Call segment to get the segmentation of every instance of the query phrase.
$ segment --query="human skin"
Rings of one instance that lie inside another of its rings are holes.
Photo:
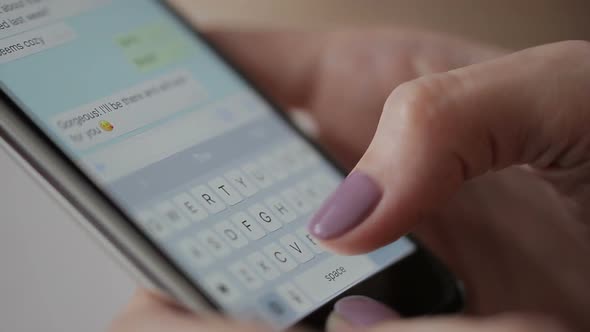
[[[577,41],[547,45],[511,54],[503,50],[421,32],[372,30],[325,33],[289,32],[211,32],[210,36],[263,90],[285,107],[306,110],[319,125],[319,140],[338,161],[370,179],[368,183],[381,193],[374,203],[346,229],[324,236],[323,244],[337,252],[349,254],[369,251],[392,241],[409,231],[413,232],[448,265],[465,284],[468,304],[465,317],[409,320],[387,319],[373,327],[379,331],[553,331],[590,329],[590,319],[586,314],[590,292],[590,254],[589,207],[590,110],[587,103],[590,87],[590,47],[588,43]],[[128,310],[113,325],[112,332],[133,331],[140,323],[148,331],[159,331],[157,321],[166,320],[166,331],[222,330],[239,323],[216,319],[214,329],[210,319],[200,319],[157,297],[141,292]],[[338,312],[330,320],[331,329],[354,328],[353,320]],[[330,223],[319,216],[313,222]],[[343,196],[341,188],[335,195]]]

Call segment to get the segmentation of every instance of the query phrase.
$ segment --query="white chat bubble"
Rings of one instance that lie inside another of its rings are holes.
[[[203,87],[195,81],[191,74],[186,70],[179,70],[167,75],[140,84],[102,99],[60,114],[52,118],[51,123],[57,132],[74,148],[82,150],[125,134],[186,109],[207,97]]]
[[[111,0],[0,0],[0,39],[6,38],[31,29],[37,27],[48,24],[66,17],[76,15],[83,12],[111,2]]]
[[[75,39],[77,35],[74,30],[62,23],[34,31],[29,31],[13,37],[0,40],[0,64],[2,64],[22,58],[29,55],[35,54],[71,41]]]

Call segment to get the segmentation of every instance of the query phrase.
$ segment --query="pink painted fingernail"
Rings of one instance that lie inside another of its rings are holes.
[[[339,318],[354,326],[361,327],[368,327],[384,321],[391,320],[399,318],[399,315],[395,311],[379,302],[364,296],[349,296],[337,301],[334,307],[334,313],[338,315]]]
[[[382,192],[379,186],[367,175],[358,171],[352,172],[332,195],[323,205],[309,223],[308,227],[309,233],[320,239],[327,240],[339,237],[351,230],[360,224],[372,211],[380,200],[382,196]]]

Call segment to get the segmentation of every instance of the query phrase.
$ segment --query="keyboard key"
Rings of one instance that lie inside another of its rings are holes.
[[[324,252],[323,248],[321,247],[317,241],[309,233],[305,227],[301,227],[303,228],[298,229],[296,233],[297,233],[298,237],[305,243],[317,254]]]
[[[296,186],[299,191],[315,206],[321,205],[323,202],[325,198],[323,194],[319,191],[317,190],[316,186],[308,181],[303,181]]]
[[[224,200],[226,204],[231,205],[235,205],[243,200],[241,194],[228,183],[225,179],[221,177],[217,177],[209,182],[209,186],[215,190],[218,196]]]
[[[259,190],[256,186],[245,174],[238,170],[233,170],[225,173],[225,178],[243,195],[247,197],[253,196]]]
[[[281,195],[301,214],[306,214],[312,211],[313,207],[313,203],[309,201],[306,197],[294,188],[289,188],[282,192]]]
[[[156,212],[166,220],[168,224],[172,226],[176,230],[181,230],[189,226],[190,222],[186,219],[172,203],[168,202],[164,202],[159,204],[155,208]]]
[[[214,227],[215,229],[220,235],[223,238],[235,248],[238,249],[243,247],[247,245],[248,241],[245,235],[241,232],[233,225],[226,221],[218,222]]]
[[[207,187],[203,185],[199,185],[191,190],[191,192],[198,200],[209,212],[213,214],[218,213],[226,209],[225,203],[216,195],[214,191]]]
[[[246,264],[240,261],[230,265],[229,270],[233,273],[235,277],[239,280],[248,288],[253,290],[259,288],[263,286],[263,282],[261,278]]]
[[[283,222],[288,223],[293,221],[298,217],[293,210],[285,201],[278,197],[274,196],[269,198],[264,202],[271,208],[275,215],[279,217]]]
[[[263,248],[263,252],[275,263],[279,266],[279,268],[285,272],[291,271],[298,265],[294,258],[289,255],[286,250],[281,247],[275,243],[271,243]]]
[[[307,142],[293,141],[295,142],[290,143],[287,148],[291,155],[296,156],[300,164],[300,168],[306,168],[312,165],[315,159],[312,153],[312,148],[309,147]]]
[[[254,180],[259,187],[263,188],[267,188],[272,184],[271,175],[259,165],[255,163],[246,163],[242,168],[244,172]]]
[[[322,200],[326,200],[332,193],[337,187],[332,184],[335,183],[326,178],[326,174],[317,174],[306,181],[309,186],[312,186],[322,199]]]
[[[231,250],[229,246],[215,233],[209,230],[205,230],[197,234],[197,238],[216,256],[221,258],[226,256],[230,254]]]
[[[177,195],[173,200],[177,207],[180,209],[193,221],[199,222],[207,218],[208,214],[205,209],[200,205],[197,202],[193,197],[186,193],[182,193]]]
[[[312,309],[313,305],[311,301],[305,296],[301,290],[292,283],[287,282],[283,284],[277,288],[277,292],[282,299],[295,311],[299,313],[304,313]]]
[[[249,262],[253,269],[257,271],[263,278],[269,281],[273,280],[280,276],[280,272],[266,256],[259,252],[254,252],[247,257],[247,261]]]
[[[230,281],[227,277],[220,273],[214,273],[214,274],[207,276],[204,280],[205,287],[212,293],[214,298],[227,305],[234,303],[240,298],[240,294],[237,287],[233,284]]]
[[[251,217],[245,213],[241,212],[232,216],[231,219],[232,223],[245,234],[251,240],[258,240],[266,235],[264,228]]]
[[[255,204],[247,210],[254,216],[255,220],[262,224],[265,229],[269,232],[273,232],[281,228],[282,226],[281,222],[278,219],[268,208],[260,204]]]
[[[174,228],[162,219],[157,217],[152,213],[145,211],[138,214],[137,218],[141,223],[141,224],[146,230],[150,234],[158,238],[164,238],[168,236],[173,232]]]
[[[213,257],[201,243],[195,238],[186,238],[179,243],[179,249],[183,255],[190,258],[191,263],[198,267],[204,267],[213,262]]]
[[[289,172],[294,173],[299,171],[305,166],[302,159],[298,156],[297,151],[297,147],[293,143],[289,143],[286,147],[276,152],[276,157],[280,164],[284,167],[286,167]]]
[[[273,155],[269,154],[264,156],[259,159],[260,164],[278,181],[283,180],[287,178],[289,174],[286,168],[279,164]]]
[[[356,281],[375,271],[377,265],[365,255],[360,256],[332,256],[316,265],[295,278],[295,283],[317,302],[321,302],[325,300],[349,286]]]
[[[257,305],[261,308],[261,312],[262,316],[257,320],[264,320],[270,322],[275,322],[279,324],[283,323],[290,319],[295,319],[295,312],[289,308],[289,306],[279,295],[274,292],[270,292],[257,299]]]
[[[300,263],[304,263],[310,261],[314,256],[312,250],[307,247],[302,240],[299,239],[294,236],[289,234],[281,237],[280,242],[284,248],[286,248],[289,253]]]
[[[296,155],[297,155],[302,159],[305,166],[305,167],[309,167],[313,165],[320,160],[320,157],[318,152],[312,147],[309,144],[305,143],[297,143],[300,145],[294,150],[298,151]]]
[[[323,173],[319,173],[312,178],[314,182],[318,183],[327,193],[327,195],[331,194],[333,191],[337,189],[337,188],[343,180],[344,179],[336,179],[336,177],[330,174]]]

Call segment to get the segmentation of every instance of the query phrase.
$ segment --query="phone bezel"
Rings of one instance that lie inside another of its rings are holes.
[[[157,288],[174,297],[190,309],[201,312],[214,311],[222,311],[200,286],[192,281],[175,260],[162,250],[158,244],[148,237],[116,203],[82,172],[69,157],[26,115],[18,101],[10,97],[0,85],[0,135],[17,154],[20,162],[28,165],[72,207],[77,211],[110,243]],[[345,176],[346,172],[326,154],[324,150],[302,132],[270,97],[262,91],[237,68],[201,33],[180,13],[167,2],[160,0],[158,2],[199,38],[206,43],[217,56],[245,82],[272,106],[274,112],[299,135],[309,143],[324,157],[326,161],[337,169]],[[403,261],[414,260],[432,260],[424,257],[430,257],[418,242],[412,240],[416,245],[416,252],[385,268],[390,270]],[[382,271],[376,275],[363,280],[364,283],[386,271]],[[457,287],[457,296],[461,297],[459,287]]]

